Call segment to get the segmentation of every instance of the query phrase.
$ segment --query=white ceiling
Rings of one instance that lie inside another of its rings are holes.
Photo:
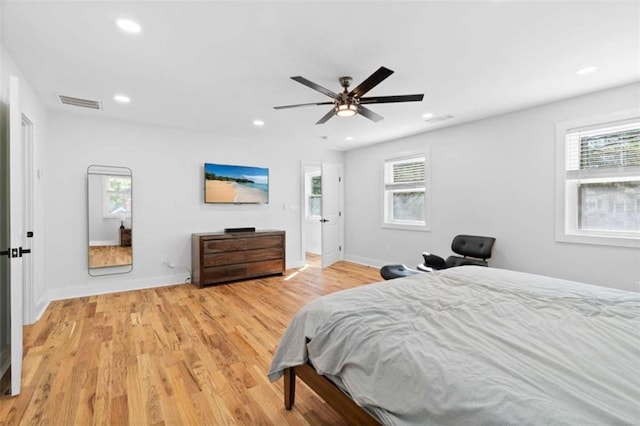
[[[49,109],[202,130],[236,138],[263,138],[267,142],[293,140],[303,143],[321,143],[331,148],[346,149],[404,136],[640,80],[640,1],[535,2],[505,1],[438,2],[362,1],[319,2],[303,1],[249,1],[37,2],[15,0],[2,3],[0,40]],[[273,106],[330,100],[325,96],[288,78],[298,74],[338,93],[340,75],[353,76],[353,88],[382,65],[396,72],[367,94],[373,96],[425,93],[423,103],[371,105],[370,109],[386,118],[376,124],[360,116],[349,118],[334,117],[322,126],[314,123],[330,109],[327,105],[276,111]],[[60,104],[58,94],[103,101],[103,111],[92,111]],[[143,31],[136,35],[125,34],[115,26],[116,18],[137,19]],[[440,124],[429,124],[421,117],[425,112],[456,117]],[[133,100],[126,106],[112,100],[115,93],[126,93]],[[582,77],[574,71],[592,65],[599,71]],[[261,129],[252,124],[254,118],[266,121]]]

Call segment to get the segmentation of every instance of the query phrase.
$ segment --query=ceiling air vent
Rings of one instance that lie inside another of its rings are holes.
[[[100,110],[102,109],[102,104],[100,101],[90,100],[73,97],[62,95],[58,95],[61,102],[63,104],[69,105],[86,108]]]
[[[441,115],[443,116],[438,116],[425,120],[426,123],[430,123],[431,124],[447,120],[454,118],[454,116],[450,115]]]

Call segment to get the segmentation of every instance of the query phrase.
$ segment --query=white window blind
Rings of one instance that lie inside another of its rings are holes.
[[[590,129],[572,129],[567,133],[566,154],[566,165],[567,177],[571,179],[579,179],[597,176],[635,174],[640,168],[640,120],[633,120],[626,123]]]
[[[425,160],[424,156],[417,157],[399,160],[388,160],[384,163],[387,170],[386,176],[387,178],[385,189],[406,189],[420,187],[424,187],[425,177]]]

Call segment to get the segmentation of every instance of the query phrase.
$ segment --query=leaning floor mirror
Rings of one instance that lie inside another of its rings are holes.
[[[92,276],[98,276],[125,273],[130,272],[133,268],[132,183],[132,170],[126,167],[91,165],[87,170],[88,259],[88,273]]]

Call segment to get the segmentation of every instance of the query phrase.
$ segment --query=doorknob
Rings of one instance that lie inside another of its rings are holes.
[[[329,222],[329,220],[327,219],[320,219],[320,222],[323,223]]]

